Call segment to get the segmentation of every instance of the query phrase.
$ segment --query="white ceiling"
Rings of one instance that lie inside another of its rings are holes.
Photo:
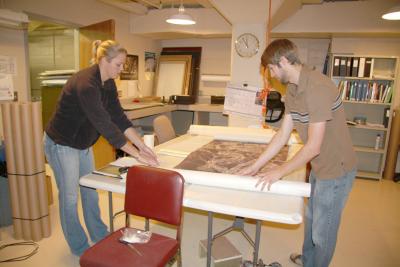
[[[184,29],[171,27],[156,17],[166,14],[166,10],[174,10],[170,7],[177,9],[181,2],[180,0],[97,0],[102,2],[122,9],[132,14],[136,29],[141,28],[148,28],[149,30],[140,31],[134,33],[153,38],[158,39],[195,38],[204,37],[204,38],[221,37],[229,35],[230,31],[211,31],[214,25],[217,29],[219,25],[226,28],[226,24],[231,27],[236,24],[258,24],[263,23],[267,25],[269,9],[269,2],[271,1],[271,16],[270,23],[273,34],[275,29],[284,29],[290,32],[301,32],[305,35],[313,35],[320,37],[330,33],[308,31],[308,27],[312,28],[320,23],[317,21],[323,21],[325,16],[322,12],[327,12],[326,17],[332,16],[331,12],[336,6],[340,6],[337,12],[351,10],[359,5],[364,7],[370,5],[378,8],[366,10],[369,14],[357,14],[362,18],[366,16],[376,17],[376,23],[381,24],[379,5],[388,6],[396,4],[397,0],[284,0],[182,0],[185,7],[198,22],[195,27],[191,26]],[[290,21],[297,17],[301,18],[301,14],[310,9],[312,10],[312,17],[317,17],[316,21],[310,22],[315,25],[297,25],[303,30],[294,29],[290,29]],[[197,14],[205,14],[200,10],[206,10],[215,12],[221,19],[216,21],[209,30],[201,26],[208,23],[211,18]],[[392,24],[391,27],[399,26],[398,30],[393,34],[400,36],[400,24]],[[153,31],[149,29],[148,24],[154,25],[157,29]],[[377,34],[385,34],[385,30],[380,28]],[[345,34],[352,34],[351,30],[344,29]],[[361,34],[364,30],[355,29],[359,32],[354,32],[354,34]],[[334,33],[342,30],[333,28]],[[340,20],[343,14],[338,14]],[[329,24],[336,24],[335,20]],[[158,20],[160,25],[155,25]],[[371,23],[368,23],[368,27],[371,27]],[[278,35],[283,32],[275,32]],[[356,21],[357,18],[350,18]],[[390,30],[392,35],[394,30]],[[373,25],[372,28],[378,28]],[[329,9],[325,8],[329,5]],[[378,14],[370,14],[374,12]]]

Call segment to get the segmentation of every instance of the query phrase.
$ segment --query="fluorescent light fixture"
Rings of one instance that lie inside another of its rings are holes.
[[[180,6],[178,10],[178,14],[173,15],[165,21],[168,22],[166,23],[181,25],[192,25],[196,24],[196,23],[190,15],[186,14],[185,13],[184,7],[182,1],[181,2]]]
[[[400,20],[400,5],[398,5],[390,9],[383,15],[382,16],[383,19],[388,20]]]

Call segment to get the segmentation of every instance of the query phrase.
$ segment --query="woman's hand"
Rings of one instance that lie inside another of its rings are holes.
[[[159,166],[159,161],[156,154],[155,155],[154,151],[145,145],[143,145],[140,149],[139,151],[138,158],[137,158],[139,162],[147,164],[151,166]]]

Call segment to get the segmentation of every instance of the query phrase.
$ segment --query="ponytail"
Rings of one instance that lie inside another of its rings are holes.
[[[105,57],[108,62],[109,62],[114,58],[121,53],[127,54],[127,50],[120,45],[120,44],[115,41],[111,40],[107,40],[102,42],[101,40],[95,40],[92,44],[92,55],[91,64],[98,64],[103,57]]]

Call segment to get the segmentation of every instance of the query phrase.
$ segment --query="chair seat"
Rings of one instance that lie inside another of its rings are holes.
[[[121,231],[125,228],[119,230],[112,233],[102,240],[97,243],[86,251],[80,258],[80,265],[83,267],[108,267],[112,266],[119,267],[135,267],[164,267],[169,260],[178,252],[179,244],[176,239],[153,233],[149,242],[144,244],[131,244],[143,255],[140,255],[126,244],[119,241],[119,240],[122,235]]]

